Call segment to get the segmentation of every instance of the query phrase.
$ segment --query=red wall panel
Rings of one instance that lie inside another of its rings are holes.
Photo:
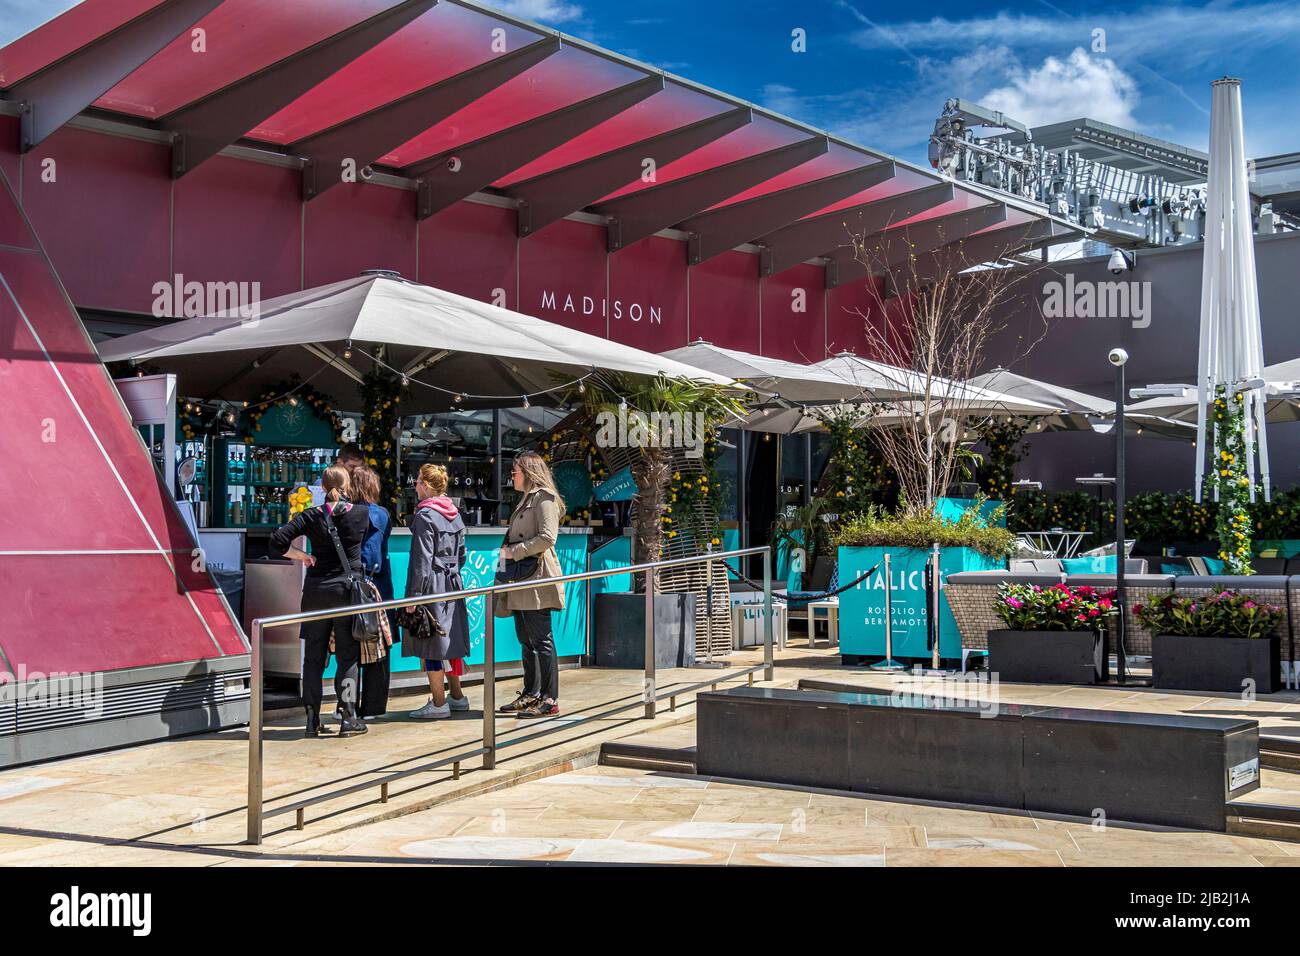
[[[824,306],[825,290],[824,270],[817,266],[802,264],[762,280],[762,337],[761,342],[762,354],[800,363],[814,363],[826,357],[825,312]]]
[[[301,288],[301,173],[295,170],[217,156],[176,182],[174,194],[173,269],[186,281],[261,282],[261,297],[266,300]]]
[[[23,157],[23,205],[76,306],[149,312],[154,298],[153,285],[171,277],[169,248],[171,179],[169,147],[65,127]],[[55,160],[53,182],[42,179],[46,158]]]
[[[756,353],[760,349],[758,261],[756,256],[730,250],[692,268],[690,278],[690,319],[689,336],[691,340],[702,338],[718,346]]]
[[[851,351],[861,356],[872,358],[878,358],[866,325],[867,321],[871,321],[878,332],[884,330],[880,320],[881,311],[876,294],[867,283],[872,280],[865,279],[841,285],[826,291],[826,342],[828,354],[832,355],[842,351]]]
[[[470,202],[460,202],[421,222],[419,226],[419,282],[515,310],[518,304],[517,273],[517,215],[514,210]]]
[[[366,269],[390,269],[412,279],[416,272],[416,221],[414,213],[415,196],[412,191],[362,183],[343,183],[332,188],[305,205],[304,289],[356,276]]]
[[[610,338],[654,353],[687,345],[687,271],[684,242],[659,237],[650,237],[609,256],[609,316]]]
[[[519,245],[520,289],[519,311],[592,334],[607,335],[606,296],[606,229],[598,225],[562,220],[523,240]]]

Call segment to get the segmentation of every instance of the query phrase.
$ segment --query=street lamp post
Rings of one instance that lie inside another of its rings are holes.
[[[1116,372],[1115,443],[1115,523],[1116,545],[1116,601],[1119,612],[1116,629],[1117,645],[1116,650],[1117,682],[1122,687],[1126,682],[1126,613],[1124,508],[1125,502],[1125,376],[1124,368],[1129,356],[1121,347],[1110,350],[1108,357]]]

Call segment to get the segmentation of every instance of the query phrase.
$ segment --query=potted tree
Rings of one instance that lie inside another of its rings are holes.
[[[831,536],[837,552],[840,586],[856,580],[874,565],[881,571],[839,595],[841,656],[846,664],[861,664],[886,655],[885,614],[890,613],[893,658],[930,660],[934,649],[927,644],[929,608],[924,568],[938,545],[942,579],[955,572],[1002,569],[1015,544],[1015,535],[999,526],[1001,507],[982,515],[982,498],[955,520],[905,507],[896,514],[887,514],[874,506],[862,514],[842,517]],[[941,660],[961,660],[961,643],[955,620],[947,603],[942,601],[938,631]],[[889,600],[886,596],[883,560],[886,551],[891,557]]]
[[[1138,621],[1152,633],[1153,684],[1156,688],[1213,691],[1238,691],[1251,687],[1258,693],[1274,693],[1278,688],[1280,666],[1280,638],[1277,630],[1287,612],[1282,608],[1260,602],[1251,595],[1227,590],[1203,596],[1182,596],[1171,593],[1133,609]]]
[[[1119,612],[1114,602],[1115,591],[1101,591],[1088,586],[1071,587],[1063,583],[1047,587],[1028,584],[1002,584],[994,608],[1007,628],[988,631],[988,667],[1003,680],[1017,682],[1087,684],[1102,682],[1108,678],[1108,651],[1104,637],[1106,620]]]

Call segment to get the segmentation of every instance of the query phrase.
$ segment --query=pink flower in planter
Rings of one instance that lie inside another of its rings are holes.
[[[1086,622],[1088,618],[1086,614],[1079,614],[1077,617],[1078,620],[1082,622]]]
[[[1010,606],[1018,609],[1023,607],[1023,602],[1017,599],[1012,597],[1008,597],[1005,602]]]
[[[1253,609],[1257,607],[1256,603],[1248,599],[1243,606],[1248,609]]]
[[[1098,608],[1093,608],[1088,612],[1088,616],[1093,617],[1099,616],[1101,612]]]
[[[1104,609],[1110,609],[1112,606],[1112,601],[1108,598],[1102,598],[1099,602],[1099,606]]]

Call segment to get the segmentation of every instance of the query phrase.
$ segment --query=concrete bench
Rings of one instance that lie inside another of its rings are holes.
[[[1003,704],[988,708],[919,696],[741,687],[697,696],[697,768],[704,775],[921,799],[1093,817],[1099,811],[1111,820],[1225,831],[1228,801],[1259,788],[1258,725],[1252,720]]]

